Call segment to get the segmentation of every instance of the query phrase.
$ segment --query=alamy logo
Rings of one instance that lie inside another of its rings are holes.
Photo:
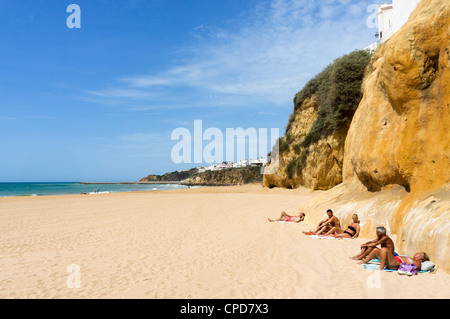
[[[81,288],[81,277],[80,266],[76,264],[72,264],[68,266],[66,270],[66,271],[71,274],[67,277],[66,284],[69,289],[77,289]]]
[[[370,13],[371,13],[366,22],[367,23],[367,27],[372,29],[373,28],[377,28],[378,24],[377,19],[378,21],[378,5],[376,4],[372,4],[367,7],[367,12]]]
[[[367,287],[370,289],[374,289],[381,288],[381,270],[377,269],[378,270],[372,270],[374,271],[368,270],[369,277],[368,275],[368,277],[366,281]]]
[[[70,4],[67,8],[66,13],[71,13],[68,17],[66,21],[67,27],[71,29],[76,28],[81,28],[81,9],[79,5],[75,4]]]
[[[211,164],[216,163],[221,163],[225,161],[237,161],[245,159],[248,155],[249,159],[267,158],[267,163],[270,163],[270,168],[263,170],[263,174],[274,174],[278,169],[278,148],[279,128],[270,128],[270,138],[268,128],[249,128],[245,130],[242,128],[227,128],[224,134],[219,128],[209,128],[203,131],[203,124],[201,120],[196,120],[194,123],[194,132],[192,135],[188,128],[178,128],[173,131],[171,137],[171,141],[180,141],[172,147],[171,157],[172,161],[177,164],[184,163],[194,163],[198,164],[205,163]],[[269,156],[268,151],[269,147],[272,147]]]

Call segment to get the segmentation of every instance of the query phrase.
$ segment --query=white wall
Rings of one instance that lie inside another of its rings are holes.
[[[393,19],[394,23],[393,28],[393,33],[397,32],[408,20],[409,17],[421,0],[393,0],[393,7],[394,5],[393,14]]]
[[[382,34],[382,38],[375,43],[365,48],[365,50],[374,51],[376,47],[388,39],[404,25],[408,20],[411,14],[417,6],[422,0],[393,0],[393,4],[383,4],[379,5],[378,10],[378,32]],[[450,1],[448,0],[442,0],[445,1]]]
[[[391,28],[394,22],[393,19],[393,15],[394,11],[392,5],[380,5],[378,9],[378,32],[382,34],[383,36],[387,35]]]

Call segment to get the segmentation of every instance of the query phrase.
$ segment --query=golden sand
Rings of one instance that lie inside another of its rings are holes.
[[[361,238],[353,240],[315,239],[304,236],[301,232],[316,227],[305,223],[295,224],[268,223],[267,217],[278,218],[281,211],[292,212],[315,194],[308,190],[263,189],[258,185],[231,187],[215,187],[168,191],[87,195],[16,198],[0,198],[0,298],[284,298],[449,298],[449,275],[439,270],[434,274],[422,274],[412,277],[400,276],[395,273],[367,271],[348,258],[359,252],[359,246],[368,240]]]

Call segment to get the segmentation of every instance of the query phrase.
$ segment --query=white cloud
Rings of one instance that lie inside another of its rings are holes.
[[[262,101],[276,105],[285,105],[292,102],[293,95],[313,76],[334,59],[343,54],[370,44],[371,38],[366,38],[368,33],[365,21],[367,17],[366,6],[362,5],[360,15],[355,17],[358,6],[348,7],[349,1],[339,0],[312,1],[307,0],[272,0],[269,5],[258,5],[245,21],[237,21],[241,25],[233,27],[233,31],[211,26],[200,25],[190,30],[194,40],[201,37],[202,41],[193,41],[199,45],[182,49],[183,58],[181,62],[173,62],[164,72],[153,74],[144,74],[123,76],[119,79],[123,87],[89,92],[94,96],[113,99],[146,99],[154,96],[155,103],[161,105],[163,100],[172,104],[180,103],[183,107],[195,107],[200,105],[221,106],[247,106]],[[167,101],[168,94],[164,94],[164,90],[183,89],[184,97]],[[219,97],[215,101],[211,96]]]

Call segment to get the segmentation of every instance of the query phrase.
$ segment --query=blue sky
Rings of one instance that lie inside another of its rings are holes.
[[[115,1],[97,0],[38,0],[20,1],[4,0],[0,5],[0,182],[45,181],[133,181],[150,174],[159,174],[198,166],[194,164],[175,164],[171,159],[171,149],[177,142],[171,140],[171,131],[182,126],[193,131],[194,120],[203,120],[203,128],[279,128],[282,135],[290,113],[293,111],[292,99],[307,81],[335,59],[356,49],[361,49],[375,41],[376,30],[367,27],[368,6],[378,1],[324,0],[317,1],[293,0],[225,0],[221,1],[193,0],[119,0]],[[68,29],[66,7],[73,2],[81,7],[81,29]]]

